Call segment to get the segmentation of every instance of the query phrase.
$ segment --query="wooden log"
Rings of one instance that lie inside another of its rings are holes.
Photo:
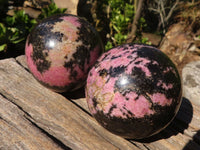
[[[193,104],[188,100],[184,98],[183,99],[183,100],[179,111],[172,123],[165,129],[158,134],[149,138],[143,140],[135,141],[130,141],[133,143],[139,148],[143,150],[200,150],[200,108],[197,106]],[[87,112],[89,113],[89,112],[85,98],[80,98],[82,99],[74,99],[73,101]]]
[[[20,110],[20,108],[10,102],[2,96],[0,94],[0,149],[10,150],[15,149],[20,149],[27,150],[31,148],[37,150],[35,149],[47,150],[45,149],[54,150],[60,150],[63,148],[57,144],[43,132],[29,121],[26,119],[25,114],[24,112]]]
[[[21,109],[26,115],[26,118],[33,124],[47,133],[55,139],[67,147],[74,149],[94,150],[103,149],[113,150],[116,149],[132,149],[137,150],[138,148],[134,145],[128,141],[118,136],[112,134],[97,124],[97,122],[89,115],[83,111],[73,103],[61,95],[57,93],[51,91],[44,87],[35,80],[32,75],[21,66],[17,63],[15,59],[6,59],[0,61],[0,92],[3,97],[11,102]],[[25,137],[29,135],[24,134]]]
[[[130,140],[130,142],[137,146],[137,148],[138,148],[142,150],[191,150],[199,150],[200,148],[200,108],[192,103],[188,100],[184,98],[179,111],[172,123],[164,130],[162,131],[158,134],[149,138],[143,140],[137,141]],[[70,99],[78,106],[82,109],[89,114],[91,112],[89,112],[85,98],[75,99]],[[24,56],[21,56],[17,58],[18,63],[22,65],[23,67],[27,69],[26,61]],[[95,127],[98,127],[98,123],[97,125],[95,121]],[[106,139],[110,139],[109,135]]]

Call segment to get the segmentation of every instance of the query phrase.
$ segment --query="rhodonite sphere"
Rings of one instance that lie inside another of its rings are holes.
[[[30,71],[37,80],[45,86],[57,92],[66,92],[75,90],[83,86],[86,80],[89,71],[103,50],[103,46],[100,38],[97,32],[86,20],[81,18],[77,16],[67,14],[63,14],[47,18],[40,22],[32,31],[27,38],[25,50],[26,57],[28,66]]]
[[[90,112],[99,123],[108,130],[125,138],[140,139],[148,137],[159,132],[167,126],[172,121],[180,107],[182,92],[180,76],[173,62],[162,52],[160,50],[148,45],[132,44],[125,44],[112,49],[102,55],[97,61],[90,71],[88,75],[86,87],[86,98]]]

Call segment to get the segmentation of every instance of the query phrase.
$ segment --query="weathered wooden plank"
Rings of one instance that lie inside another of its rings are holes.
[[[152,137],[145,140],[141,141],[148,149],[159,150],[172,150],[170,149],[177,150],[189,150],[188,147],[188,143],[190,143],[189,146],[192,147],[197,150],[200,149],[200,142],[195,142],[198,140],[194,140],[194,137],[199,138],[198,131],[200,131],[199,125],[200,119],[199,117],[198,119],[199,114],[196,114],[196,112],[199,112],[200,108],[198,108],[193,104],[191,104],[188,100],[184,99],[183,98],[183,102],[179,111],[173,122],[164,130],[158,134]],[[137,142],[136,145],[138,144]]]
[[[140,142],[134,141],[131,142],[135,143],[140,149],[145,150],[151,149],[154,150],[172,150],[170,149],[177,150],[183,150],[181,149],[188,150],[192,149],[196,150],[200,149],[200,134],[197,134],[200,129],[200,108],[197,106],[193,104],[188,100],[184,98],[180,109],[177,115],[172,123],[163,131],[157,135]],[[89,113],[89,112],[85,98],[80,98],[82,99],[77,99],[73,100],[74,102],[82,108]],[[193,140],[194,136],[196,140]]]
[[[147,139],[144,141],[136,142],[138,141],[131,141],[134,143],[141,149],[145,150],[149,149],[156,150],[183,150],[181,149],[188,150],[192,149],[195,150],[200,150],[200,134],[196,134],[200,131],[200,108],[195,105],[191,103],[186,99],[183,98],[183,101],[180,109],[177,115],[172,123],[163,131],[157,135]],[[87,107],[86,101],[83,97],[82,99],[74,100],[74,102],[84,109],[89,112],[88,108]],[[196,140],[192,139],[195,137]]]
[[[32,122],[49,134],[54,137],[65,145],[73,149],[81,149],[87,150],[96,149],[94,150],[103,149],[110,149],[108,150],[117,149],[133,149],[137,150],[138,148],[129,142],[122,138],[114,135],[109,132],[97,124],[95,120],[89,115],[83,111],[78,107],[61,95],[51,91],[41,85],[35,80],[31,74],[18,64],[17,65],[16,61],[13,59],[0,60],[0,92],[1,94],[23,110],[27,115],[26,117]]]
[[[190,150],[192,146],[193,150],[200,150],[200,134],[196,134],[200,131],[200,107],[197,106],[193,104],[188,100],[184,98],[183,97],[183,101],[179,111],[172,123],[163,131],[155,136],[152,137],[139,142],[135,141],[131,141],[134,143],[141,149],[144,150],[152,149],[153,150],[172,150],[170,149],[177,150],[182,150],[182,149],[186,150]],[[89,112],[85,98],[80,98],[82,99],[72,99],[74,102],[82,108],[89,113]],[[196,140],[193,140],[194,136]],[[187,148],[190,147],[190,149]],[[189,147],[188,145],[189,142]]]
[[[0,149],[3,150],[3,149],[8,150],[18,149],[29,150],[29,149],[36,150],[40,149],[43,150],[49,149],[50,150],[59,150],[63,149],[44,133],[25,118],[25,116],[24,112],[20,110],[17,106],[13,104],[6,99],[0,95]]]
[[[26,69],[28,69],[27,62],[26,64],[26,59],[25,55],[23,55],[16,57],[17,64],[18,63],[23,67]]]
[[[200,108],[197,106],[193,104],[188,100],[183,98],[183,102],[179,111],[176,117],[172,123],[163,131],[157,135],[144,141],[131,141],[141,149],[144,150],[150,149],[155,150],[168,150],[175,149],[179,150],[184,149],[184,150],[191,149],[196,149],[196,150],[200,149],[200,133],[199,135],[200,129]],[[72,101],[78,105],[87,112],[89,113],[89,112],[85,98],[80,98],[82,99],[72,99]],[[17,58],[17,59],[21,65],[22,64],[26,69],[27,67],[24,55]]]

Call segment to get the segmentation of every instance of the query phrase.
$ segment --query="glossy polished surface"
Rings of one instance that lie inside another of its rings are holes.
[[[66,92],[75,90],[79,88],[84,84],[87,77],[88,72],[97,59],[100,55],[103,50],[103,46],[101,41],[97,32],[88,22],[83,19],[72,15],[64,14],[55,16],[45,19],[34,28],[30,34],[27,39],[25,51],[28,65],[31,72],[38,81],[47,87],[55,91],[60,92]]]
[[[151,46],[135,44],[136,45],[126,44],[112,49],[101,56],[95,65],[90,71],[88,76],[86,90],[86,97],[89,108],[92,114],[100,124],[110,131],[126,138],[141,139],[152,135],[160,131],[170,123],[176,114],[181,104],[181,97],[182,91],[181,86],[181,82],[178,71],[172,61],[163,53],[159,50]]]

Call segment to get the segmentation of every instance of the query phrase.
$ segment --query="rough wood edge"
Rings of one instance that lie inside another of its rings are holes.
[[[27,113],[27,117],[31,122],[35,124],[46,132],[60,141],[65,145],[71,148],[76,149],[102,149],[102,145],[106,149],[138,149],[137,147],[129,142],[122,138],[112,134],[106,130],[102,127],[98,125],[94,119],[71,102],[61,95],[51,91],[45,88],[36,81],[31,74],[18,64],[16,63],[15,59],[9,59],[5,60],[0,60],[0,74],[1,72],[0,81],[0,93],[3,95],[13,103],[19,107],[25,112]]]
[[[158,134],[154,136],[143,141],[138,141],[140,142],[134,141],[130,141],[133,143],[139,148],[143,150],[152,149],[164,150],[165,149],[169,150],[171,148],[178,149],[176,150],[192,147],[196,148],[197,146],[200,150],[200,132],[200,118],[199,116],[200,112],[200,108],[188,100],[184,98],[183,97],[183,102],[179,111],[176,117],[173,121],[165,130]],[[72,99],[72,101],[78,105],[81,108],[88,113],[90,113],[89,112],[85,98],[81,98],[79,99]],[[25,60],[25,56],[21,56],[17,58],[17,60],[20,64],[26,68],[27,68],[26,62]],[[176,144],[173,143],[178,143]]]

